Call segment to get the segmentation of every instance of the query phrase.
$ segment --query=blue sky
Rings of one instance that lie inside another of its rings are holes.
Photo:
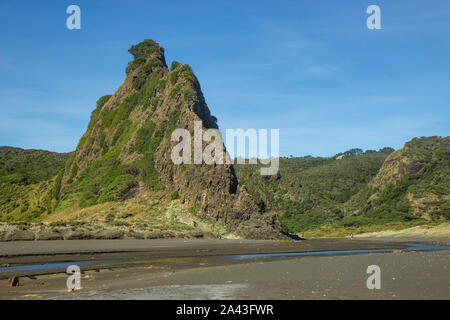
[[[65,152],[74,150],[88,123],[90,114],[100,96],[114,93],[125,78],[125,67],[132,57],[127,51],[130,46],[150,37],[165,47],[167,64],[174,60],[190,64],[198,78],[210,110],[219,120],[219,128],[280,128],[280,155],[302,155],[329,156],[351,148],[374,149],[390,146],[397,149],[414,136],[450,135],[450,1],[378,1],[217,1],[213,0],[197,1],[100,1],[23,1],[1,0],[0,7],[0,144]],[[71,3],[81,7],[81,30],[67,30],[66,25],[66,9]],[[368,30],[366,26],[366,9],[371,3],[381,7],[381,30]]]

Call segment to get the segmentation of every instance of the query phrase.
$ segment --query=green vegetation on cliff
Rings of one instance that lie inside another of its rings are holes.
[[[364,196],[355,197],[354,202],[349,202],[348,206],[350,210],[356,206],[360,208],[357,213],[370,217],[376,217],[380,219],[394,219],[408,221],[421,217],[431,220],[450,219],[450,137],[423,137],[413,139],[405,144],[404,148],[393,153],[387,158],[383,166],[369,186],[370,191]]]
[[[259,166],[235,165],[239,183],[244,184],[262,209],[278,212],[284,229],[289,232],[302,233],[327,226],[334,228],[347,228],[426,221],[442,221],[450,219],[450,138],[430,137],[428,138],[416,138],[406,143],[404,148],[394,152],[389,148],[382,149],[377,152],[371,150],[364,152],[360,149],[353,149],[330,158],[280,158],[280,174],[270,177],[259,176]]]
[[[323,224],[342,220],[344,216],[344,204],[354,195],[363,190],[379,170],[388,154],[386,151],[370,152],[354,155],[350,153],[341,157],[337,156],[328,158],[315,157],[289,158],[280,158],[280,170],[276,176],[260,176],[259,171],[260,166],[242,165],[235,165],[239,183],[245,186],[261,208],[266,211],[274,211],[281,214],[281,221],[285,230],[291,232],[299,232],[318,227]]]
[[[108,95],[99,99],[86,131],[81,138],[73,155],[68,159],[62,175],[58,175],[52,192],[55,196],[51,213],[73,212],[95,206],[113,202],[127,202],[147,192],[162,192],[166,194],[167,205],[180,198],[187,207],[198,207],[197,214],[199,218],[219,223],[229,231],[233,231],[246,237],[277,238],[281,237],[279,222],[276,216],[262,214],[244,189],[240,192],[234,172],[230,165],[215,166],[214,170],[205,170],[203,165],[185,167],[176,165],[171,161],[171,151],[175,143],[170,139],[172,131],[178,128],[185,128],[193,132],[195,121],[202,121],[204,128],[217,128],[217,119],[211,116],[200,88],[200,84],[188,65],[174,62],[169,70],[165,62],[164,51],[157,43],[151,40],[145,40],[129,49],[134,59],[127,65],[125,81],[113,96]]]
[[[152,55],[156,53],[161,54],[162,50],[157,43],[151,40],[146,40],[141,43],[131,47],[129,51],[134,58],[127,68],[127,74],[137,71],[131,79],[134,92],[130,91],[118,104],[116,108],[102,108],[112,97],[108,95],[99,99],[86,132],[81,139],[94,139],[87,145],[78,144],[77,157],[74,162],[68,165],[73,169],[80,165],[85,168],[79,172],[75,171],[61,188],[60,199],[56,207],[58,211],[75,205],[86,207],[96,204],[111,201],[122,201],[134,196],[140,180],[145,182],[150,189],[157,190],[163,189],[157,179],[157,174],[153,161],[154,154],[160,143],[165,132],[161,129],[155,131],[155,124],[149,119],[145,120],[154,112],[160,100],[155,96],[164,73],[158,72],[155,68],[166,68],[163,57]],[[124,147],[128,150],[127,155],[136,154],[144,155],[135,161],[125,164],[117,158],[124,154]],[[131,112],[136,112],[139,107],[145,112],[144,121],[130,118]],[[146,110],[151,104],[152,110]],[[127,145],[134,140],[134,144]]]

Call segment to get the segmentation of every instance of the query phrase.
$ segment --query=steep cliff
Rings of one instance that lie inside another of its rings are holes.
[[[366,211],[384,212],[387,216],[390,210],[394,213],[399,211],[408,212],[414,217],[422,217],[428,219],[450,219],[450,137],[434,137],[415,138],[405,144],[403,148],[394,152],[387,158],[370,185],[372,193],[367,202]]]
[[[171,150],[178,142],[172,142],[170,136],[175,128],[185,128],[194,136],[194,121],[201,121],[203,130],[210,128],[217,128],[216,119],[211,114],[207,106],[197,79],[188,65],[173,62],[169,71],[164,56],[164,49],[152,40],[145,40],[129,49],[134,58],[126,68],[126,79],[114,94],[104,96],[98,100],[96,109],[92,113],[88,127],[68,161],[64,172],[57,178],[61,186],[58,195],[57,211],[72,207],[86,207],[110,201],[124,201],[150,191],[159,191],[163,190],[180,197],[182,202],[190,206],[195,215],[202,219],[219,222],[230,232],[249,238],[278,238],[282,236],[277,216],[262,214],[247,191],[239,186],[232,164],[189,164],[175,165],[171,159]]]

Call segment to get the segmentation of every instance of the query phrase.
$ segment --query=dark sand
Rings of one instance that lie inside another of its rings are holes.
[[[8,287],[8,278],[12,274],[0,273],[0,299],[7,299],[450,299],[449,250],[430,252],[403,252],[404,243],[384,240],[359,240],[335,239],[288,242],[265,241],[215,240],[167,240],[96,240],[5,242],[0,243],[0,264],[16,265],[68,261],[97,261],[93,265],[82,267],[81,291],[67,292],[66,283],[68,275],[51,270],[18,272],[20,287]],[[354,255],[285,257],[245,260],[235,260],[220,256],[232,254],[321,251],[326,250],[383,249],[394,248],[400,249],[390,253],[367,253]],[[368,265],[378,265],[381,269],[381,290],[369,290],[365,283],[369,276],[366,272]]]

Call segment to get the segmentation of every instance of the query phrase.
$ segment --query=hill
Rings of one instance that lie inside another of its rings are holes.
[[[450,213],[450,137],[436,137],[429,137],[415,138],[405,144],[403,148],[392,153],[385,161],[377,174],[367,187],[347,203],[346,210],[348,214],[381,220],[400,220],[407,221],[422,218],[428,220],[449,220]]]
[[[59,153],[40,150],[26,150],[19,148],[9,147],[0,147],[0,183],[15,183],[23,185],[27,185],[46,180],[56,175],[60,169],[64,168],[64,165],[69,155],[68,153]]]
[[[80,139],[76,149],[67,159],[63,170],[57,171],[61,166],[57,166],[44,177],[56,177],[22,188],[16,184],[10,184],[1,204],[2,220],[55,221],[79,220],[84,221],[114,221],[118,223],[148,225],[151,221],[151,228],[168,229],[175,228],[194,229],[205,221],[221,227],[225,232],[247,238],[282,238],[278,216],[261,212],[245,189],[239,186],[232,165],[224,164],[191,164],[175,165],[171,159],[171,152],[177,142],[171,141],[171,135],[175,128],[186,128],[193,136],[195,120],[200,122],[202,132],[208,128],[217,129],[216,118],[212,116],[207,106],[198,81],[189,65],[173,62],[170,71],[166,64],[163,48],[152,40],[147,39],[129,49],[134,59],[127,65],[125,81],[114,94],[102,96],[97,102],[86,131]],[[32,202],[33,211],[29,209]]]
[[[236,172],[240,183],[245,186],[263,211],[279,213],[283,228],[287,232],[324,236],[329,235],[342,236],[352,230],[356,232],[382,230],[384,225],[388,228],[400,228],[416,224],[445,221],[450,217],[450,203],[449,176],[450,168],[449,137],[423,137],[414,139],[406,143],[403,149],[393,152],[392,148],[363,152],[359,149],[353,149],[329,158],[314,157],[294,158],[281,158],[279,175],[269,178],[261,177],[256,166],[244,165],[236,165]]]
[[[52,193],[54,186],[54,176],[64,168],[65,163],[69,156],[69,153],[58,153],[41,150],[26,150],[18,148],[8,147],[0,147],[0,220],[7,221],[21,220],[22,221],[30,221],[35,219],[44,213],[52,210]]]
[[[286,231],[293,232],[301,232],[319,227],[324,224],[344,218],[344,205],[352,196],[363,190],[378,172],[391,149],[384,149],[377,152],[371,151],[353,154],[351,151],[326,158],[322,157],[280,158],[280,169],[278,175],[267,177],[259,175],[257,167],[249,165],[236,165],[236,172],[240,184],[244,185],[255,199],[262,210],[269,212],[276,212],[280,214],[282,223]]]

